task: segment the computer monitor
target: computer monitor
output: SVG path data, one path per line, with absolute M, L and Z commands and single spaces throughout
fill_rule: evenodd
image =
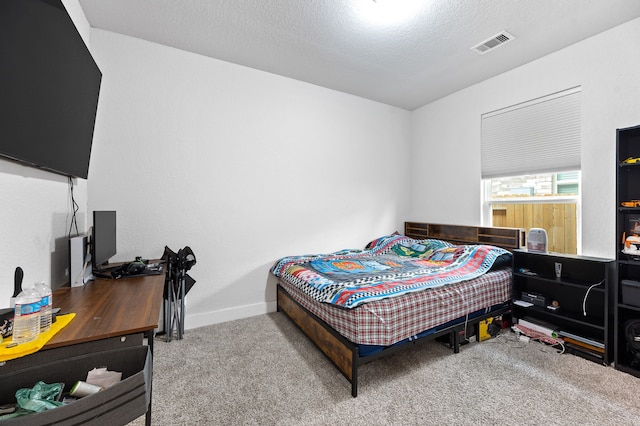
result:
M 94 271 L 99 271 L 105 269 L 110 259 L 117 254 L 116 233 L 116 211 L 93 211 L 93 229 L 91 239 L 91 246 L 92 264 Z

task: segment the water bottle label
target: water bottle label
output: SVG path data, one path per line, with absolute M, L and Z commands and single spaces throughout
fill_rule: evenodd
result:
M 17 305 L 16 304 L 16 309 L 17 313 L 23 315 L 27 315 L 39 312 L 40 308 L 40 302 L 35 302 L 33 303 Z
M 51 296 L 49 295 L 45 296 L 44 295 L 41 299 L 41 304 L 42 306 L 46 306 L 50 304 L 51 302 Z

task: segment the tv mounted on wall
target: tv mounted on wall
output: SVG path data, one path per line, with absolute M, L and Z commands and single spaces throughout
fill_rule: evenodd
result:
M 64 6 L 60 0 L 1 0 L 0 5 L 0 95 L 0 156 L 68 176 L 87 178 L 101 79 L 102 75 Z

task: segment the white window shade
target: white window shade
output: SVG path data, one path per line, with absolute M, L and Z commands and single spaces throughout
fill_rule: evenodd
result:
M 483 179 L 516 175 L 573 170 L 579 170 L 581 163 L 581 89 L 578 87 L 503 109 L 482 115 L 481 169 Z

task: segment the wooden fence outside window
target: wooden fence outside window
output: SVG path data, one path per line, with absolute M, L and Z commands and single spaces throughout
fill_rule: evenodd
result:
M 532 228 L 542 228 L 547 231 L 548 239 L 547 251 L 560 253 L 577 254 L 577 226 L 576 203 L 510 203 L 508 204 L 492 204 L 492 226 L 505 227 L 525 228 L 527 232 Z

